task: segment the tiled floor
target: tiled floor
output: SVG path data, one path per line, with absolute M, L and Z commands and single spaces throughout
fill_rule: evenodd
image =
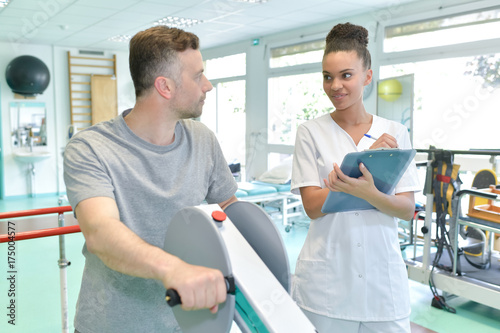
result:
M 47 238 L 16 242 L 17 283 L 16 288 L 16 326 L 7 324 L 7 307 L 9 300 L 7 293 L 9 286 L 5 277 L 7 273 L 7 244 L 0 244 L 0 271 L 3 272 L 0 281 L 0 308 L 4 310 L 0 314 L 0 332 L 17 332 L 30 333 L 61 332 L 60 272 L 57 263 L 59 257 L 58 237 Z M 468 332 L 489 333 L 500 332 L 500 311 L 462 298 L 449 299 L 449 304 L 457 310 L 457 314 L 452 314 L 430 307 L 431 293 L 428 286 L 410 280 L 412 309 L 411 320 L 415 324 L 411 332 L 418 333 L 422 332 L 423 327 L 439 333 L 451 332 L 455 333 Z M 67 269 L 69 331 L 73 333 L 73 324 L 74 310 L 79 288 L 84 262 L 81 250 L 84 241 L 81 234 L 66 235 L 66 256 L 72 263 Z M 282 235 L 288 251 L 292 271 L 294 270 L 295 262 L 307 232 L 307 227 L 294 227 L 289 233 L 285 232 L 281 224 L 276 223 Z M 57 206 L 57 198 L 48 197 L 25 200 L 12 200 L 0 201 L 0 212 Z M 406 251 L 412 251 L 410 246 Z

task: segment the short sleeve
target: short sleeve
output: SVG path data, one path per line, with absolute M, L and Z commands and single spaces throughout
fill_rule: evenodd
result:
M 89 198 L 102 196 L 114 198 L 114 188 L 110 178 L 105 169 L 90 146 L 75 137 L 65 148 L 64 157 L 64 178 L 68 199 L 74 211 L 79 202 Z
M 318 168 L 316 164 L 317 159 L 314 141 L 308 128 L 304 125 L 300 125 L 297 130 L 294 153 L 292 168 L 291 188 L 291 192 L 295 194 L 300 194 L 300 188 L 307 186 L 316 186 L 321 187 L 321 186 Z
M 221 148 L 214 134 L 210 132 L 212 141 L 214 166 L 209 181 L 210 182 L 206 200 L 210 204 L 223 202 L 231 198 L 237 190 L 237 184 L 230 170 Z

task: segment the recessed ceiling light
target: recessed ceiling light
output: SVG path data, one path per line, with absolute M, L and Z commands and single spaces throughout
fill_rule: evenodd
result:
M 201 20 L 186 18 L 171 16 L 170 16 L 158 20 L 153 23 L 154 26 L 163 25 L 170 27 L 179 28 L 184 28 L 193 26 L 199 24 L 203 23 L 203 21 Z
M 3 7 L 5 7 L 9 4 L 10 0 L 0 0 L 0 8 Z
M 117 35 L 109 38 L 108 39 L 109 41 L 118 42 L 127 42 L 133 37 L 129 35 Z

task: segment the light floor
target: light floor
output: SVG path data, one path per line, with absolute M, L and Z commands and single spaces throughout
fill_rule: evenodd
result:
M 0 332 L 17 332 L 30 333 L 61 332 L 60 281 L 57 261 L 59 257 L 58 237 L 43 238 L 16 242 L 17 283 L 16 288 L 16 326 L 7 324 L 7 307 L 10 299 L 7 295 L 9 287 L 7 279 L 7 244 L 0 244 L 0 310 Z M 411 319 L 414 323 L 440 333 L 454 332 L 491 333 L 500 331 L 500 311 L 462 298 L 451 299 L 448 303 L 457 310 L 456 315 L 430 307 L 432 294 L 427 286 L 410 280 L 412 310 Z M 81 250 L 84 240 L 81 234 L 65 235 L 66 249 L 66 256 L 72 263 L 67 269 L 69 332 L 73 333 L 73 324 L 74 310 L 78 294 L 84 262 Z M 288 233 L 284 231 L 282 225 L 277 222 L 276 224 L 281 232 L 288 251 L 292 273 L 295 267 L 295 262 L 307 232 L 307 227 L 295 227 Z M 43 197 L 23 200 L 0 200 L 0 212 L 57 206 L 57 197 Z M 410 246 L 406 251 L 412 251 Z

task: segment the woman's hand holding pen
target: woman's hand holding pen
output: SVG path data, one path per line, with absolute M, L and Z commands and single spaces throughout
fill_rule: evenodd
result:
M 383 134 L 383 135 L 378 138 L 368 134 L 365 134 L 365 136 L 374 140 L 376 141 L 370 146 L 370 149 L 385 148 L 398 148 L 398 144 L 395 138 L 392 136 L 386 133 Z
M 379 190 L 375 187 L 373 178 L 371 174 L 362 162 L 359 164 L 359 168 L 362 174 L 362 176 L 358 178 L 352 178 L 344 174 L 336 163 L 333 164 L 333 170 L 329 174 L 327 179 L 324 179 L 325 186 L 331 191 L 344 192 L 366 200 L 368 198 L 374 195 Z

